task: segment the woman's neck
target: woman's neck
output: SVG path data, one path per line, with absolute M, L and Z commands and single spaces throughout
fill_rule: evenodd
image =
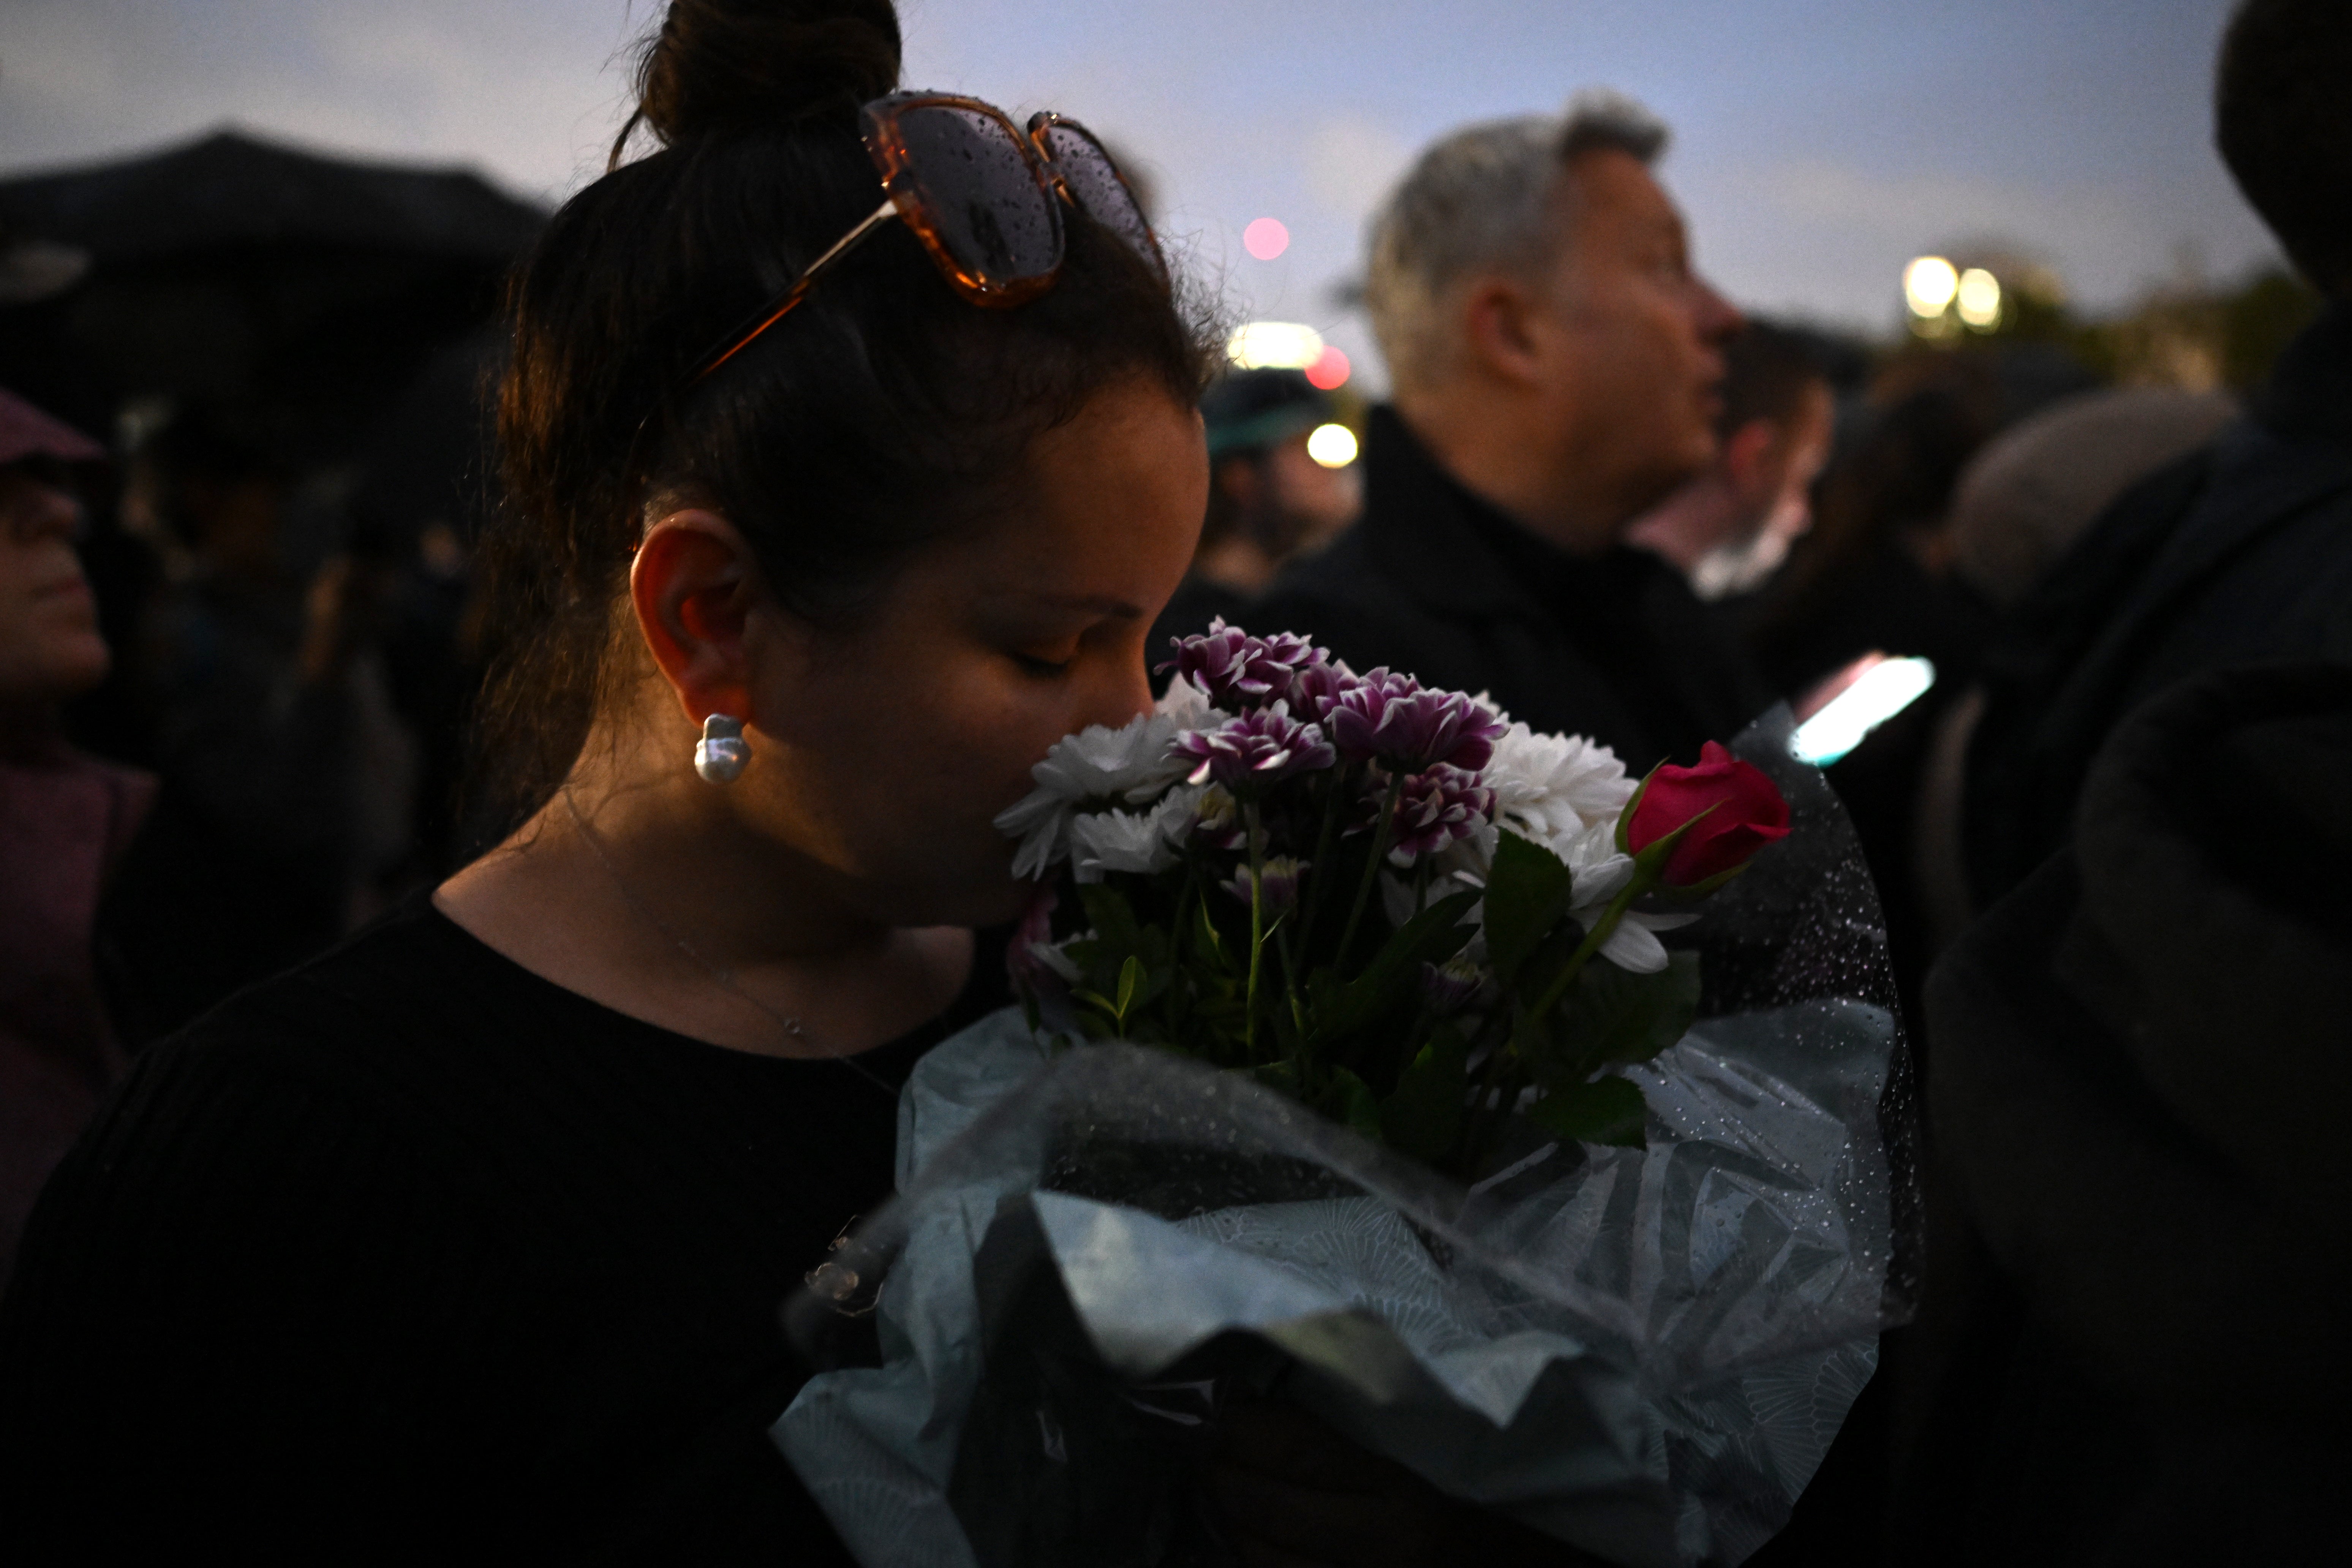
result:
M 838 1055 L 865 1050 L 904 1034 L 940 1013 L 961 989 L 971 963 L 971 934 L 955 929 L 896 929 L 856 907 L 841 878 L 742 824 L 723 795 L 685 769 L 635 766 L 636 747 L 592 744 L 559 794 L 494 852 L 452 877 L 436 894 L 436 908 L 521 967 L 617 1011 L 717 1046 L 788 1057 Z

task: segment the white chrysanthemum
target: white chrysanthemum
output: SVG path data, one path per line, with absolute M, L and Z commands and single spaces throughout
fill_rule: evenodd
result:
M 1109 872 L 1149 874 L 1168 868 L 1179 860 L 1179 846 L 1193 826 L 1202 789 L 1196 785 L 1175 789 L 1147 811 L 1132 812 L 1116 808 L 1076 815 L 1069 825 L 1070 851 L 1076 879 L 1081 883 L 1097 883 Z
M 1210 728 L 1223 721 L 1228 716 L 1213 708 L 1206 694 L 1180 672 L 1172 675 L 1168 688 L 1155 704 L 1157 716 L 1172 721 L 1177 732 Z
M 1496 792 L 1497 818 L 1538 842 L 1550 843 L 1605 822 L 1612 826 L 1639 785 L 1612 750 L 1582 737 L 1533 732 L 1525 722 L 1512 722 L 1496 744 L 1494 753 L 1484 772 L 1484 782 Z
M 1616 847 L 1614 815 L 1577 833 L 1551 840 L 1548 846 L 1570 867 L 1573 879 L 1571 916 L 1590 931 L 1633 875 L 1633 861 Z M 1598 951 L 1599 955 L 1634 973 L 1653 973 L 1666 967 L 1669 956 L 1655 933 L 1688 924 L 1698 917 L 1693 913 L 1654 913 L 1630 909 Z
M 1094 725 L 1056 742 L 1031 772 L 1038 788 L 993 819 L 998 831 L 1021 840 L 1013 866 L 1015 877 L 1041 877 L 1067 854 L 1074 812 L 1086 802 L 1147 801 L 1182 775 L 1188 763 L 1169 756 L 1169 743 L 1180 730 L 1176 719 L 1155 713 L 1140 715 L 1118 730 Z

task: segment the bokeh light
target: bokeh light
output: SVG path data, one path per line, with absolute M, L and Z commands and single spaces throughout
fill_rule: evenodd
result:
M 1795 731 L 1790 744 L 1797 759 L 1824 768 L 1848 753 L 1874 730 L 1927 691 L 1936 682 L 1934 663 L 1923 658 L 1882 658 L 1837 697 Z
M 1913 314 L 1923 318 L 1939 316 L 1952 301 L 1959 288 L 1959 275 L 1949 260 L 1938 256 L 1921 256 L 1906 265 L 1903 276 L 1903 286 L 1906 302 Z
M 1276 321 L 1254 321 L 1244 324 L 1228 341 L 1228 356 L 1235 365 L 1245 370 L 1272 368 L 1305 370 L 1319 362 L 1327 348 L 1319 333 L 1304 324 Z
M 1958 315 L 1965 324 L 1973 329 L 1988 331 L 1999 326 L 2002 308 L 2002 289 L 1994 274 L 1981 268 L 1970 268 L 1958 276 L 1956 291 Z
M 1289 244 L 1289 234 L 1285 225 L 1271 216 L 1255 219 L 1244 228 L 1243 238 L 1244 247 L 1253 258 L 1264 261 L 1273 260 L 1284 253 Z
M 1349 377 L 1351 367 L 1347 356 L 1338 346 L 1327 344 L 1317 358 L 1305 368 L 1306 376 L 1311 384 L 1323 391 L 1334 391 L 1344 385 Z
M 1346 426 L 1328 422 L 1314 429 L 1307 437 L 1307 454 L 1314 461 L 1327 468 L 1345 468 L 1355 460 L 1359 451 L 1359 444 L 1355 436 Z

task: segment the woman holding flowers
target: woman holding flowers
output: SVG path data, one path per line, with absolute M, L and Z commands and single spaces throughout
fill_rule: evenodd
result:
M 799 1377 L 776 1330 L 776 1306 L 849 1222 L 888 1194 L 897 1084 L 926 1045 L 993 998 L 1000 974 L 969 933 L 1015 916 L 1026 893 L 992 823 L 1055 738 L 1147 707 L 1144 632 L 1189 562 L 1204 501 L 1200 344 L 1150 235 L 1086 134 L 953 103 L 897 100 L 899 34 L 889 0 L 676 0 L 643 58 L 636 117 L 655 145 L 569 201 L 518 277 L 500 426 L 509 508 L 492 548 L 503 669 L 486 703 L 518 827 L 436 892 L 310 966 L 252 991 L 158 1048 L 48 1190 L 0 1331 L 0 1503 L 17 1563 L 232 1546 L 245 1559 L 835 1561 L 840 1549 L 765 1437 Z

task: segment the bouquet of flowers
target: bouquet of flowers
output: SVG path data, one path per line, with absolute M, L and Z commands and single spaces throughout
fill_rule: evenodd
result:
M 1622 1563 L 1738 1563 L 1781 1524 L 1874 1362 L 1875 1333 L 1908 1303 L 1907 1076 L 1869 878 L 1833 795 L 1790 753 L 1786 715 L 1638 781 L 1603 747 L 1515 725 L 1483 701 L 1380 669 L 1359 677 L 1298 637 L 1255 637 L 1223 625 L 1180 643 L 1168 693 L 1150 715 L 1066 738 L 1034 771 L 1038 790 L 999 819 L 1042 891 L 1010 952 L 1024 1001 L 934 1049 L 902 1095 L 897 1201 L 846 1237 L 786 1315 L 820 1373 L 776 1426 L 776 1440 L 867 1564 L 1210 1564 L 1231 1561 L 1194 1500 L 1184 1458 L 1225 1396 L 1273 1388 L 1444 1489 Z
M 1686 1032 L 1700 1000 L 1696 953 L 1669 954 L 1654 934 L 1696 919 L 1692 908 L 1788 832 L 1788 806 L 1766 774 L 1710 742 L 1697 768 L 1664 767 L 1637 783 L 1607 748 L 1508 722 L 1479 700 L 1380 668 L 1358 677 L 1297 636 L 1255 638 L 1223 623 L 1179 644 L 1169 694 L 1153 715 L 1067 737 L 1036 770 L 1039 789 L 999 820 L 1021 843 L 1015 871 L 1045 878 L 1067 864 L 1067 890 L 1041 899 L 1013 954 L 1034 1023 L 1048 1011 L 1093 1037 L 1160 1045 L 1252 1076 L 1336 1121 L 1468 1181 L 1485 1171 L 1516 1114 L 1558 1138 L 1639 1145 L 1646 1113 L 1639 1089 L 1607 1068 L 1648 1061 Z

